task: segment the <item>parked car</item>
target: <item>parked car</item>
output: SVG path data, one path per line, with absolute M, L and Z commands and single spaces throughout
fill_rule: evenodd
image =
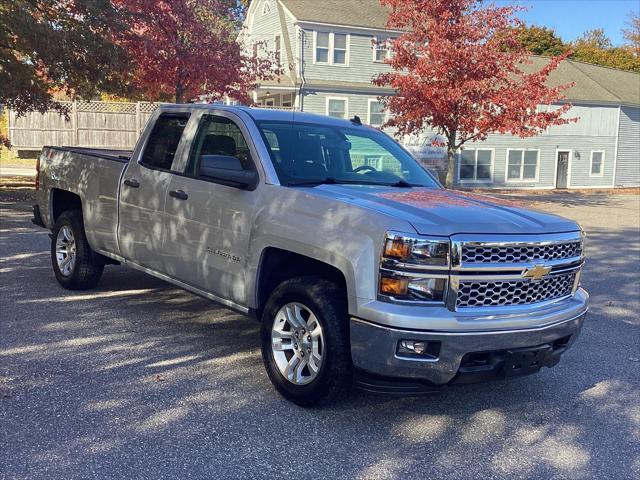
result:
M 162 106 L 152 117 L 133 152 L 46 147 L 40 156 L 34 222 L 52 231 L 51 253 L 54 275 L 66 289 L 90 289 L 98 283 L 106 264 L 125 264 L 260 320 L 262 355 L 270 381 L 284 397 L 302 406 L 338 400 L 353 384 L 367 391 L 415 395 L 448 385 L 524 375 L 555 365 L 577 338 L 588 308 L 588 295 L 579 285 L 584 256 L 583 233 L 575 222 L 488 197 L 446 190 L 391 137 L 358 122 L 300 113 L 211 105 Z

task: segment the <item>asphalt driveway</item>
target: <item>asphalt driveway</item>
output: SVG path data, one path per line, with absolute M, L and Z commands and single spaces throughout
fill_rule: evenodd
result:
M 193 295 L 125 267 L 107 267 L 102 283 L 95 291 L 71 293 L 58 286 L 51 270 L 47 232 L 30 224 L 29 204 L 0 195 L 0 478 L 65 478 L 404 478 L 602 478 L 619 479 L 640 478 L 640 200 L 638 196 L 564 195 L 522 198 L 539 202 L 537 207 L 579 220 L 588 232 L 588 263 L 582 280 L 592 295 L 592 308 L 579 341 L 558 366 L 531 377 L 471 386 L 459 386 L 430 397 L 397 399 L 354 393 L 341 404 L 319 410 L 304 410 L 281 399 L 272 388 L 261 365 L 257 324 Z

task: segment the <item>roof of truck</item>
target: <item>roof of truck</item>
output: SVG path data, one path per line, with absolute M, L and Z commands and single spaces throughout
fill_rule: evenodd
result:
M 242 112 L 247 114 L 257 121 L 276 121 L 289 122 L 294 121 L 302 123 L 311 123 L 327 125 L 346 126 L 354 124 L 351 121 L 327 116 L 304 112 L 287 110 L 267 109 L 242 106 L 232 106 L 212 103 L 214 104 L 164 104 L 160 107 L 162 111 L 181 110 L 212 110 L 233 112 L 237 114 Z

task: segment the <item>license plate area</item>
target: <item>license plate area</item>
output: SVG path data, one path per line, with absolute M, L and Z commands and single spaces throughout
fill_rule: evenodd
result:
M 509 377 L 525 375 L 537 372 L 542 366 L 549 366 L 553 364 L 553 350 L 551 345 L 543 345 L 537 347 L 508 350 L 505 358 L 504 369 L 505 376 Z

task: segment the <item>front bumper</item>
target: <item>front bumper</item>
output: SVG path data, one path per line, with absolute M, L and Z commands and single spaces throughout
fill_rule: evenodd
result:
M 391 380 L 396 379 L 418 382 L 425 386 L 435 386 L 453 383 L 465 383 L 509 376 L 509 372 L 505 371 L 505 359 L 519 349 L 545 348 L 548 353 L 537 369 L 525 369 L 522 374 L 531 373 L 543 366 L 553 366 L 559 361 L 560 355 L 573 345 L 582 327 L 586 314 L 588 297 L 585 292 L 582 308 L 577 311 L 573 308 L 565 310 L 564 318 L 554 315 L 556 322 L 517 329 L 512 327 L 508 329 L 445 331 L 408 329 L 392 327 L 358 318 L 351 318 L 351 348 L 353 363 L 360 378 L 359 386 L 368 390 L 385 390 L 394 391 Z M 430 343 L 436 347 L 437 356 L 421 358 L 402 356 L 397 353 L 398 344 L 402 339 Z M 404 391 L 402 386 L 398 391 Z M 414 389 L 407 387 L 407 391 Z

